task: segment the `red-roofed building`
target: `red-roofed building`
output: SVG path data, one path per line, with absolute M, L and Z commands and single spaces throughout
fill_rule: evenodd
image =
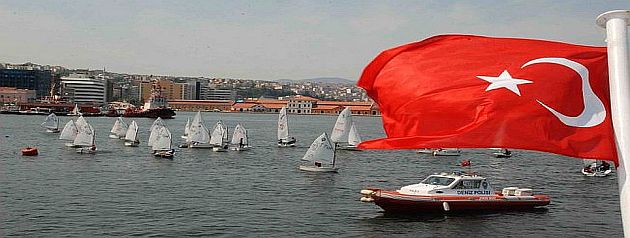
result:
M 169 100 L 168 105 L 174 109 L 186 111 L 230 111 L 234 101 L 224 100 Z

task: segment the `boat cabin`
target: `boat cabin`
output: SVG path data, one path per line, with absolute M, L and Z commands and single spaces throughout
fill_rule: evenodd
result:
M 430 175 L 419 183 L 402 187 L 398 192 L 401 194 L 410 195 L 439 195 L 482 196 L 494 196 L 495 193 L 492 187 L 484 177 L 478 176 L 473 174 L 455 173 L 449 174 L 444 173 L 438 174 Z

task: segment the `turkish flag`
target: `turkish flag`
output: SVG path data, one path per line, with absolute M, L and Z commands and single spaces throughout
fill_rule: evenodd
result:
M 387 138 L 363 142 L 358 147 L 366 149 L 469 148 L 513 148 L 543 151 L 581 158 L 617 161 L 617 157 L 611 120 L 606 48 L 527 39 L 498 38 L 464 35 L 441 35 L 387 50 L 378 55 L 364 70 L 358 83 L 379 106 Z

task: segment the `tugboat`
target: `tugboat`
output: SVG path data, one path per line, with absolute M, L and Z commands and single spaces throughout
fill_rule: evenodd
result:
M 482 210 L 486 211 L 495 210 L 517 210 L 530 209 L 541 206 L 547 206 L 550 202 L 550 197 L 546 195 L 534 195 L 531 188 L 506 187 L 500 192 L 495 192 L 492 187 L 485 178 L 474 174 L 469 174 L 462 172 L 455 172 L 451 174 L 445 173 L 430 175 L 420 183 L 406 186 L 394 191 L 371 188 L 361 190 L 361 202 L 373 202 L 389 213 L 416 213 L 438 212 L 477 211 Z
M 168 103 L 166 98 L 161 95 L 161 89 L 157 82 L 158 81 L 153 81 L 152 86 L 151 96 L 146 100 L 144 106 L 139 110 L 135 108 L 127 108 L 122 116 L 127 117 L 144 117 L 153 118 L 172 119 L 176 114 L 174 110 L 168 107 Z

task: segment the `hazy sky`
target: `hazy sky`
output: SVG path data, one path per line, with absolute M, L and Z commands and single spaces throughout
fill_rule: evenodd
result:
M 630 9 L 630 1 L 423 1 L 231 1 L 95 1 L 19 1 L 0 1 L 0 62 L 21 63 L 29 61 L 34 63 L 60 65 L 72 68 L 105 68 L 109 71 L 146 74 L 243 78 L 269 80 L 287 78 L 295 79 L 330 76 L 356 80 L 366 64 L 382 50 L 438 34 L 457 33 L 512 37 L 537 38 L 592 45 L 604 45 L 605 31 L 594 24 L 596 16 L 608 10 Z

